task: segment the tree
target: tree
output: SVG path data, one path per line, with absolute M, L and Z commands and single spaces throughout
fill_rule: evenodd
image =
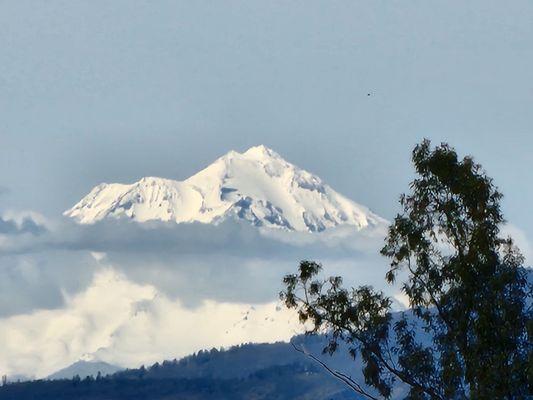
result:
M 504 220 L 500 206 L 502 196 L 480 166 L 470 157 L 459 159 L 455 150 L 445 143 L 433 148 L 427 139 L 413 149 L 412 160 L 418 177 L 410 184 L 411 194 L 401 196 L 400 201 L 403 211 L 397 215 L 390 227 L 381 253 L 390 259 L 390 268 L 385 278 L 391 284 L 402 277 L 402 291 L 409 298 L 410 310 L 399 315 L 391 313 L 391 299 L 367 286 L 349 289 L 343 288 L 341 277 L 319 278 L 321 265 L 311 261 L 301 261 L 298 273 L 284 277 L 285 290 L 280 294 L 287 306 L 298 311 L 301 322 L 310 324 L 309 333 L 328 332 L 330 340 L 324 351 L 331 354 L 338 350 L 340 342 L 346 342 L 351 356 L 362 358 L 366 387 L 337 371 L 329 371 L 358 393 L 369 398 L 390 398 L 395 384 L 400 382 L 409 388 L 407 399 L 521 399 L 533 393 L 533 378 L 531 288 L 522 256 L 510 238 L 503 238 L 499 231 Z M 431 336 L 430 342 L 421 339 L 424 334 Z
M 140 365 L 142 366 L 138 369 L 138 377 L 139 379 L 143 379 L 146 375 L 147 373 L 146 369 L 144 365 Z
M 81 377 L 77 374 L 74 376 L 73 377 L 71 381 L 73 386 L 77 386 L 81 381 Z

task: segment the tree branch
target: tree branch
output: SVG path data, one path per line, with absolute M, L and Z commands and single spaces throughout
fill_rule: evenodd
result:
M 299 348 L 292 342 L 290 342 L 293 348 L 297 351 L 311 359 L 320 365 L 330 374 L 337 379 L 341 381 L 357 393 L 368 398 L 372 400 L 380 400 L 380 398 L 374 396 L 364 390 L 360 384 L 359 384 L 347 375 L 341 372 L 334 370 L 322 361 L 312 354 L 308 352 L 303 349 Z

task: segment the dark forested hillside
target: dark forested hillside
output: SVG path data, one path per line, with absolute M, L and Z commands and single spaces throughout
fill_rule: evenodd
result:
M 291 344 L 282 342 L 270 344 L 246 344 L 223 350 L 214 349 L 207 351 L 202 351 L 182 359 L 157 363 L 148 368 L 133 369 L 121 371 L 115 374 L 116 377 L 128 379 L 137 377 L 141 375 L 147 378 L 161 379 L 168 378 L 206 378 L 221 379 L 244 378 L 257 371 L 276 366 L 298 363 L 314 363 L 309 358 L 294 350 Z M 321 355 L 323 349 L 327 343 L 326 338 L 322 336 L 300 336 L 293 338 L 293 343 L 316 355 Z M 355 374 L 357 369 L 353 360 L 345 354 L 336 354 L 332 357 L 326 355 L 322 358 L 336 368 Z
M 166 361 L 151 366 L 125 370 L 110 376 L 84 379 L 45 380 L 8 384 L 0 388 L 0 399 L 13 400 L 47 399 L 60 400 L 74 399 L 91 400 L 126 399 L 130 400 L 141 399 L 160 400 L 175 399 L 192 400 L 231 399 L 273 399 L 330 400 L 354 399 L 353 394 L 314 362 L 298 352 L 288 343 L 275 343 L 273 344 L 247 344 L 224 350 L 201 351 L 180 360 Z M 319 356 L 326 342 L 324 337 L 302 337 L 294 338 L 298 345 Z M 328 363 L 345 371 L 352 371 L 354 376 L 358 375 L 353 361 L 346 357 L 336 356 L 332 358 L 324 356 Z
M 146 376 L 155 375 L 155 372 L 133 376 L 133 372 L 128 377 L 120 376 L 81 380 L 75 379 L 71 380 L 41 381 L 8 384 L 0 389 L 0 398 L 7 400 L 65 400 L 69 399 L 90 400 L 126 399 L 131 400 L 168 400 L 172 399 L 191 400 L 216 400 L 293 399 L 310 400 L 329 399 L 333 400 L 354 399 L 353 394 L 316 366 L 305 363 L 295 363 L 287 365 L 271 367 L 257 371 L 245 378 L 222 379 L 210 378 L 187 379 L 183 378 L 150 378 Z M 156 369 L 165 370 L 164 365 Z

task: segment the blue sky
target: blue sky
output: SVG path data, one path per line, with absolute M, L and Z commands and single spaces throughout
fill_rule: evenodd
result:
M 32 208 L 55 215 L 74 203 L 94 185 L 103 181 L 132 181 L 148 174 L 183 179 L 231 149 L 241 150 L 258 143 L 269 145 L 291 161 L 321 176 L 333 187 L 390 219 L 396 209 L 396 200 L 410 179 L 409 151 L 423 137 L 449 142 L 461 151 L 474 154 L 506 194 L 505 209 L 509 218 L 533 236 L 533 216 L 527 210 L 533 196 L 531 162 L 533 115 L 530 110 L 533 98 L 533 3 L 525 1 L 502 2 L 485 0 L 468 2 L 432 1 L 293 1 L 158 2 L 157 6 L 145 1 L 30 1 L 2 2 L 0 16 L 0 185 L 9 190 L 0 197 L 1 208 Z
M 101 360 L 131 366 L 189 353 L 205 347 L 265 339 L 257 336 L 205 337 L 200 341 L 183 331 L 175 333 L 175 321 L 185 317 L 209 322 L 208 314 L 226 318 L 228 324 L 241 316 L 246 303 L 275 301 L 282 275 L 295 267 L 295 259 L 324 256 L 327 267 L 358 282 L 381 284 L 386 262 L 357 248 L 357 257 L 319 245 L 297 248 L 272 243 L 250 232 L 248 241 L 234 243 L 234 227 L 173 227 L 147 237 L 144 229 L 102 224 L 86 230 L 58 217 L 100 182 L 132 182 L 146 175 L 185 179 L 231 149 L 241 151 L 256 144 L 267 144 L 291 162 L 322 177 L 331 187 L 389 219 L 395 215 L 399 193 L 406 191 L 413 174 L 409 160 L 412 147 L 424 137 L 453 144 L 461 154 L 473 154 L 505 194 L 504 209 L 509 221 L 533 239 L 532 189 L 533 111 L 533 2 L 525 1 L 504 2 L 487 0 L 459 1 L 199 1 L 20 1 L 0 2 L 0 224 L 5 228 L 0 261 L 0 372 L 46 374 L 77 360 L 84 354 L 101 355 Z M 24 210 L 44 214 L 55 224 L 50 232 L 39 233 L 37 224 L 18 229 L 6 218 Z M 153 324 L 136 323 L 129 313 L 130 306 L 151 314 Z M 108 302 L 114 303 L 113 294 L 126 304 L 109 319 Z M 168 330 L 173 334 L 145 344 L 144 339 Z M 223 249 L 210 247 L 210 234 L 217 234 Z M 257 253 L 240 254 L 221 251 L 232 246 Z M 227 315 L 219 310 L 221 302 L 232 307 Z M 187 253 L 181 246 L 189 240 L 195 243 Z M 188 308 L 203 304 L 196 315 Z M 219 302 L 205 306 L 203 299 Z

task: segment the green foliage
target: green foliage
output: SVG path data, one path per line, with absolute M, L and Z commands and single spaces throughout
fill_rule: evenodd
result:
M 470 157 L 459 159 L 456 152 L 445 143 L 432 149 L 426 139 L 415 148 L 411 157 L 418 177 L 410 184 L 411 194 L 401 196 L 402 211 L 390 226 L 382 254 L 390 259 L 390 268 L 385 279 L 392 284 L 399 278 L 403 279 L 402 290 L 409 299 L 412 310 L 396 321 L 391 316 L 391 300 L 369 287 L 344 289 L 341 278 L 318 279 L 321 265 L 310 261 L 302 261 L 297 274 L 284 277 L 285 290 L 280 294 L 287 306 L 298 310 L 301 322 L 311 323 L 310 332 L 330 332 L 331 340 L 325 351 L 331 353 L 336 351 L 339 341 L 347 342 L 351 356 L 363 358 L 365 383 L 373 389 L 360 394 L 376 399 L 376 393 L 390 399 L 395 383 L 402 382 L 410 388 L 405 399 L 520 399 L 532 394 L 532 338 L 531 287 L 528 283 L 522 256 L 510 238 L 501 237 L 500 228 L 504 220 L 500 207 L 501 195 L 479 165 Z M 420 327 L 432 337 L 431 344 L 420 340 L 416 327 Z

